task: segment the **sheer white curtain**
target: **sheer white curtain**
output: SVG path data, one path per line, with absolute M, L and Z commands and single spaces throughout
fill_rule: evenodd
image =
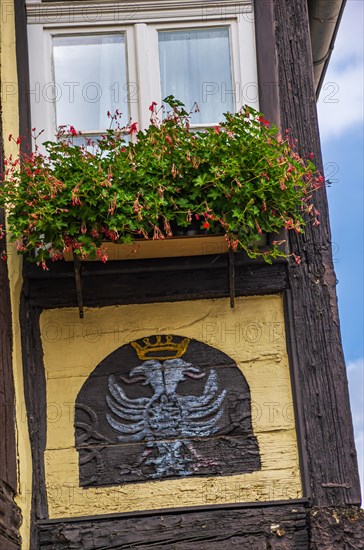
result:
M 85 132 L 105 131 L 111 124 L 107 116 L 108 110 L 113 114 L 118 108 L 123 114 L 123 124 L 128 121 L 128 106 L 125 100 L 127 81 L 125 37 L 122 33 L 117 35 L 104 35 L 53 37 L 53 58 L 54 78 L 57 86 L 56 101 L 56 125 L 71 124 L 78 130 Z
M 162 97 L 172 95 L 183 102 L 189 111 L 196 101 L 201 112 L 192 114 L 191 122 L 197 124 L 215 123 L 222 120 L 224 112 L 234 112 L 234 102 L 229 38 L 229 30 L 225 28 L 208 29 L 202 30 L 159 31 L 159 44 L 160 66 Z

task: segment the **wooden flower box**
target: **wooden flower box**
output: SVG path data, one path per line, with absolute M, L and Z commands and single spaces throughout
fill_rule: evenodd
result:
M 108 260 L 130 260 L 147 259 L 171 257 L 194 256 L 220 254 L 229 252 L 226 240 L 224 236 L 189 236 L 187 237 L 177 237 L 155 240 L 148 240 L 140 239 L 131 244 L 118 244 L 110 242 L 106 243 L 107 247 Z M 63 253 L 66 261 L 73 261 L 73 253 L 71 251 Z M 99 261 L 99 258 L 90 259 L 86 258 L 85 261 Z

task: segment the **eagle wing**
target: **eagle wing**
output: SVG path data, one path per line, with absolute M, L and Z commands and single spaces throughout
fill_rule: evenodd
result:
M 114 429 L 120 434 L 117 438 L 119 441 L 127 443 L 138 442 L 144 439 L 149 435 L 148 423 L 146 422 L 145 411 L 150 399 L 146 397 L 131 399 L 127 397 L 123 389 L 118 383 L 112 374 L 108 381 L 108 386 L 110 394 L 106 396 L 107 403 L 111 412 L 121 420 L 121 422 L 116 420 L 111 414 L 107 413 L 106 417 L 109 424 Z
M 226 395 L 226 390 L 219 392 L 217 380 L 217 374 L 215 370 L 211 370 L 207 379 L 204 390 L 201 396 L 178 396 L 178 400 L 182 413 L 182 419 L 180 425 L 181 431 L 181 435 L 185 436 L 194 437 L 208 436 L 219 431 L 219 421 L 223 414 L 224 410 L 222 405 Z

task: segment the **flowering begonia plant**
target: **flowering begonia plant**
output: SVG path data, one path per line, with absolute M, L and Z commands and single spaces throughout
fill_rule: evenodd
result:
M 224 234 L 232 250 L 244 249 L 252 258 L 262 254 L 267 261 L 284 254 L 277 241 L 263 251 L 258 246 L 262 233 L 276 233 L 283 228 L 301 233 L 307 223 L 319 224 L 317 211 L 312 202 L 312 194 L 324 181 L 310 159 L 303 160 L 296 151 L 296 144 L 291 142 L 288 131 L 283 138 L 277 128 L 264 119 L 263 115 L 248 107 L 235 114 L 227 113 L 223 123 L 199 132 L 190 129 L 189 116 L 182 103 L 171 96 L 164 100 L 169 106 L 166 116 L 161 119 L 155 101 L 150 107 L 152 124 L 145 130 L 139 132 L 136 122 L 122 128 L 117 124 L 119 113 L 109 115 L 116 127 L 107 131 L 95 147 L 87 137 L 84 145 L 79 145 L 79 132 L 73 127 L 61 129 L 58 140 L 45 142 L 45 155 L 36 146 L 34 151 L 5 159 L 5 172 L 0 190 L 0 205 L 7 209 L 7 226 L 18 252 L 47 268 L 45 261 L 62 259 L 65 251 L 72 250 L 80 259 L 97 255 L 105 262 L 107 258 L 107 242 L 129 243 L 138 238 L 163 239 L 173 237 L 176 227 L 187 228 L 192 221 L 206 234 Z

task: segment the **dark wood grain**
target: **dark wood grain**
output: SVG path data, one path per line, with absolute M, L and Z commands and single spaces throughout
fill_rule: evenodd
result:
M 38 549 L 38 532 L 36 528 L 36 520 L 48 517 L 47 501 L 45 485 L 44 452 L 46 445 L 46 385 L 41 341 L 39 327 L 39 320 L 40 310 L 30 306 L 28 301 L 23 295 L 20 306 L 20 317 L 23 367 L 25 402 L 26 407 L 32 458 L 32 493 L 31 516 L 31 548 Z
M 165 548 L 169 550 L 228 550 L 232 549 L 247 550 L 309 550 L 307 509 L 301 504 L 295 504 L 246 509 L 237 507 L 197 510 L 191 509 L 176 513 L 163 513 L 163 511 L 132 517 L 122 517 L 82 520 L 75 522 L 61 520 L 48 524 L 44 521 L 40 525 L 40 550 L 60 550 L 81 548 L 85 550 L 98 549 L 158 549 Z
M 21 143 L 20 147 L 23 152 L 29 152 L 31 149 L 31 126 L 30 93 L 29 66 L 27 27 L 26 11 L 25 0 L 14 0 L 14 6 L 16 41 L 17 76 L 18 78 L 18 96 L 19 118 L 19 136 L 21 136 Z
M 320 213 L 321 224 L 318 228 L 308 224 L 304 237 L 293 232 L 289 232 L 291 250 L 302 258 L 300 268 L 292 262 L 289 266 L 289 282 L 292 298 L 292 322 L 296 339 L 299 380 L 305 430 L 305 438 L 313 502 L 319 506 L 360 503 L 360 489 L 345 366 L 341 344 L 335 284 L 336 280 L 332 261 L 331 238 L 326 192 L 324 188 L 315 195 L 315 204 Z M 313 151 L 317 167 L 322 168 L 313 78 L 312 71 L 308 70 L 312 63 L 307 6 L 307 0 L 280 0 L 274 3 L 275 13 L 275 40 L 278 56 L 282 127 L 291 129 L 292 136 L 298 139 L 301 153 L 306 156 Z
M 104 265 L 98 262 L 84 262 L 81 270 L 84 306 L 97 307 L 109 305 L 155 302 L 230 297 L 229 274 L 227 256 L 220 255 L 197 258 L 173 258 L 162 260 L 112 261 Z M 60 262 L 51 266 L 51 271 L 45 273 L 35 265 L 29 264 L 24 266 L 24 275 L 26 282 L 25 291 L 31 305 L 42 308 L 65 307 L 77 307 L 77 296 L 72 263 Z M 239 256 L 235 263 L 235 296 L 271 294 L 283 292 L 286 287 L 286 264 L 282 262 L 272 265 L 239 261 Z
M 14 501 L 14 497 L 17 490 L 17 461 L 15 427 L 15 397 L 12 367 L 12 321 L 9 276 L 7 264 L 1 256 L 7 253 L 5 237 L 0 240 L 0 548 L 12 550 L 19 547 L 19 535 L 18 531 L 21 520 L 20 511 Z M 0 174 L 3 174 L 3 145 L 1 107 L 0 103 Z M 0 226 L 5 230 L 5 219 L 4 210 L 0 208 Z
M 348 549 L 353 550 L 362 550 L 364 542 L 364 510 L 356 507 L 322 508 L 313 507 L 310 513 L 311 519 L 310 523 L 311 531 L 311 549 L 314 550 Z
M 279 128 L 280 124 L 279 91 L 277 48 L 275 40 L 274 17 L 274 2 L 270 2 L 265 0 L 254 0 L 254 7 L 255 26 L 256 40 L 256 47 L 258 78 L 259 100 L 259 109 L 269 121 L 275 123 Z

